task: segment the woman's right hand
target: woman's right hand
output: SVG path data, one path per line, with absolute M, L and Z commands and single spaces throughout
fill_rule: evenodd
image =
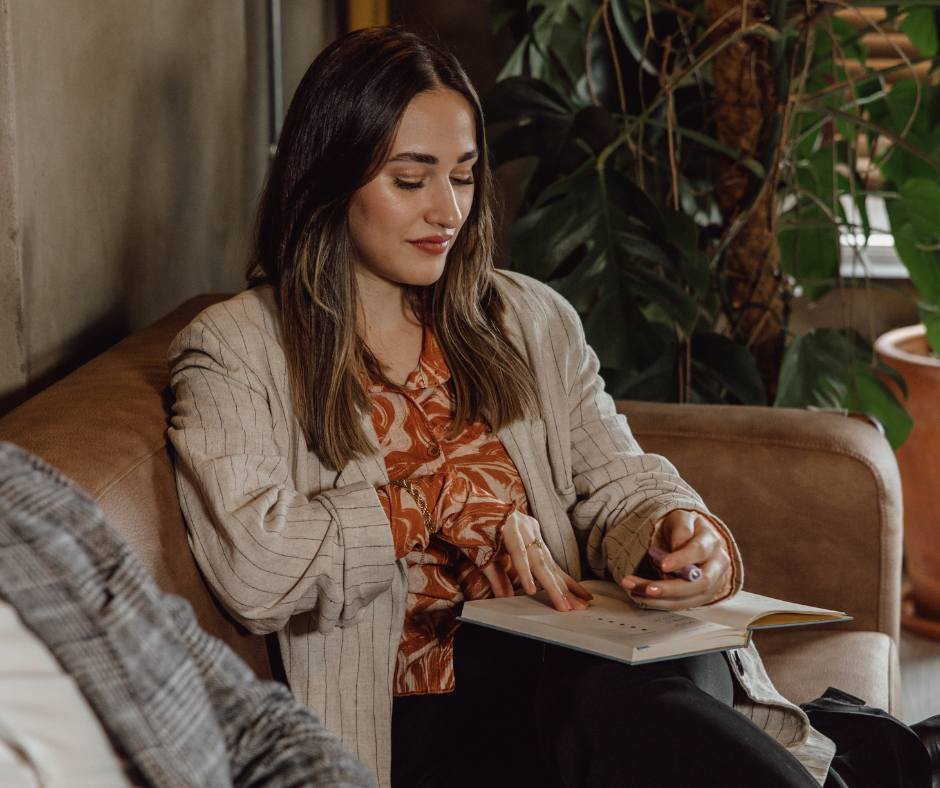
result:
M 541 538 L 540 526 L 535 518 L 514 510 L 508 517 L 502 528 L 503 547 L 511 562 L 510 570 L 517 575 L 524 591 L 529 595 L 537 593 L 539 583 L 548 594 L 556 609 L 560 611 L 586 610 L 592 595 L 558 566 Z M 483 573 L 490 584 L 496 597 L 514 596 L 512 581 L 497 557 L 483 569 Z

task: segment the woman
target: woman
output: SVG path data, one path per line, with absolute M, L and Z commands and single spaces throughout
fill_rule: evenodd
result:
M 456 626 L 461 600 L 546 589 L 558 610 L 584 609 L 589 595 L 579 584 L 581 551 L 594 572 L 620 581 L 639 600 L 670 610 L 715 602 L 739 590 L 743 573 L 732 537 L 663 458 L 643 454 L 605 392 L 575 311 L 550 289 L 524 277 L 494 271 L 486 148 L 479 100 L 456 61 L 405 32 L 371 28 L 331 44 L 310 67 L 291 105 L 261 203 L 248 291 L 203 313 L 178 337 L 169 354 L 177 406 L 170 434 L 177 452 L 178 485 L 196 559 L 221 602 L 254 633 L 277 632 L 291 688 L 370 768 L 382 785 L 714 785 L 813 786 L 824 782 L 835 746 L 773 689 L 754 649 L 634 668 L 479 628 Z M 667 550 L 663 571 L 695 562 L 703 569 L 702 580 L 644 580 L 635 571 L 652 543 Z

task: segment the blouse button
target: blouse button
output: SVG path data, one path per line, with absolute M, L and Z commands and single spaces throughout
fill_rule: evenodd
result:
M 440 447 L 435 444 L 431 444 L 427 450 L 428 455 L 433 458 L 437 457 L 440 453 Z

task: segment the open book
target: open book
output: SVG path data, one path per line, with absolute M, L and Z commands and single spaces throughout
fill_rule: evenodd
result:
M 639 608 L 629 598 L 625 590 L 614 582 L 586 581 L 581 584 L 595 596 L 587 611 L 556 612 L 545 591 L 530 595 L 465 602 L 460 620 L 510 632 L 633 664 L 639 664 L 701 653 L 741 648 L 748 644 L 752 629 L 789 626 L 847 620 L 852 617 L 836 611 L 790 603 L 742 591 L 730 601 L 677 613 Z

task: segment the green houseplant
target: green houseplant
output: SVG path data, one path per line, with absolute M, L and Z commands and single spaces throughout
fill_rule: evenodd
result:
M 840 233 L 866 238 L 871 230 L 864 197 L 873 192 L 885 198 L 898 250 L 922 296 L 921 310 L 934 346 L 940 348 L 940 199 L 936 89 L 907 78 L 887 89 L 888 73 L 914 71 L 910 59 L 886 71 L 867 68 L 862 34 L 835 13 L 846 5 L 833 3 L 613 0 L 493 0 L 493 25 L 512 24 L 520 42 L 486 103 L 494 165 L 528 156 L 530 162 L 512 238 L 513 266 L 558 288 L 578 309 L 613 396 L 638 399 L 839 407 L 872 412 L 882 421 L 895 448 L 910 432 L 911 420 L 885 380 L 892 379 L 903 393 L 904 381 L 872 353 L 870 339 L 849 330 L 790 335 L 787 325 L 790 297 L 800 287 L 814 299 L 840 285 Z M 937 55 L 937 24 L 932 7 L 890 8 L 887 21 L 905 26 L 927 60 Z M 876 192 L 858 161 L 864 151 L 885 180 Z

